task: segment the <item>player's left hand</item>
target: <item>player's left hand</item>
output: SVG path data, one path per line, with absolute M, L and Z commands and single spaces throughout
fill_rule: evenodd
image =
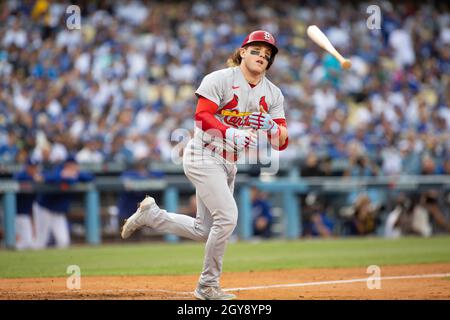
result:
M 266 131 L 272 135 L 277 133 L 279 128 L 278 125 L 271 117 L 268 113 L 258 112 L 253 112 L 249 117 L 249 121 L 250 125 L 253 129 Z

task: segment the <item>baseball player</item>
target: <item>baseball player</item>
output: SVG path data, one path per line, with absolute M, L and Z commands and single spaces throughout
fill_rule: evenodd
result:
M 264 131 L 273 149 L 284 150 L 288 144 L 287 130 L 283 106 L 284 98 L 281 90 L 266 78 L 266 72 L 273 63 L 278 51 L 274 37 L 269 32 L 258 30 L 249 34 L 241 45 L 228 60 L 228 68 L 213 72 L 205 76 L 196 92 L 198 102 L 195 115 L 196 125 L 194 136 L 188 143 L 183 153 L 183 167 L 186 175 L 196 188 L 197 212 L 196 218 L 168 212 L 159 208 L 152 197 L 147 196 L 140 204 L 139 208 L 124 224 L 121 235 L 125 240 L 136 230 L 144 226 L 150 227 L 160 232 L 173 234 L 199 241 L 206 241 L 203 269 L 193 296 L 202 300 L 225 300 L 234 299 L 235 295 L 223 291 L 220 286 L 223 258 L 227 242 L 237 224 L 238 209 L 233 196 L 234 183 L 237 170 L 236 162 L 244 152 L 257 146 L 257 130 Z
M 34 219 L 36 226 L 36 248 L 41 249 L 46 248 L 52 234 L 53 234 L 57 248 L 62 248 L 70 246 L 70 232 L 67 217 L 74 194 L 66 193 L 42 192 L 37 195 L 37 204 L 34 211 Z M 51 171 L 43 174 L 45 183 L 63 186 L 67 187 L 80 182 L 88 182 L 93 180 L 94 176 L 88 172 L 80 171 L 79 165 L 73 156 L 69 156 L 63 163 Z
M 33 213 L 33 203 L 35 203 L 36 197 L 36 193 L 26 192 L 21 192 L 17 194 L 16 203 L 17 207 L 16 224 L 16 235 L 17 241 L 16 248 L 19 250 L 35 248 L 36 243 L 34 238 L 32 217 Z M 40 171 L 39 163 L 30 157 L 26 162 L 23 170 L 17 173 L 14 177 L 21 185 L 23 189 L 31 189 L 36 182 L 43 182 L 43 177 Z

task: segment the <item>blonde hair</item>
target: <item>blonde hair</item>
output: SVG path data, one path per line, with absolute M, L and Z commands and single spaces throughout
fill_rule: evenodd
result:
M 228 58 L 226 63 L 228 67 L 235 67 L 240 65 L 242 60 L 241 56 L 240 55 L 240 48 L 239 48 L 235 50 L 229 58 Z

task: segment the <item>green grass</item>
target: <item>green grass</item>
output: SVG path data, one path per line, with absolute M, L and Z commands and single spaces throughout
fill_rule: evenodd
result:
M 427 263 L 450 262 L 450 237 L 435 237 L 430 239 L 414 238 L 407 238 L 392 240 L 370 238 L 361 239 L 315 240 L 283 241 L 271 241 L 256 243 L 241 242 L 229 244 L 224 259 L 224 271 L 271 270 L 297 268 L 363 267 L 373 265 L 416 264 Z M 158 275 L 181 274 L 198 274 L 202 267 L 204 245 L 200 243 L 185 242 L 180 244 L 152 243 L 108 245 L 96 247 L 81 246 L 63 250 L 52 249 L 41 251 L 27 251 L 23 252 L 0 250 L 0 278 L 29 277 L 65 277 L 68 265 L 79 265 L 82 275 Z

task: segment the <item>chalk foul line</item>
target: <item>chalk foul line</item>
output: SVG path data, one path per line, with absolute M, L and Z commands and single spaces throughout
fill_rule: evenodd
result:
M 327 281 L 311 282 L 302 283 L 282 284 L 270 285 L 235 288 L 224 289 L 224 291 L 239 291 L 256 290 L 278 288 L 300 287 L 313 286 L 325 285 L 338 284 L 342 284 L 362 282 L 367 282 L 369 278 L 371 282 L 372 281 L 381 280 L 379 281 L 388 280 L 413 279 L 433 278 L 446 277 L 450 277 L 450 273 L 441 273 L 439 274 L 433 274 L 413 275 L 397 276 L 361 278 L 356 279 Z

